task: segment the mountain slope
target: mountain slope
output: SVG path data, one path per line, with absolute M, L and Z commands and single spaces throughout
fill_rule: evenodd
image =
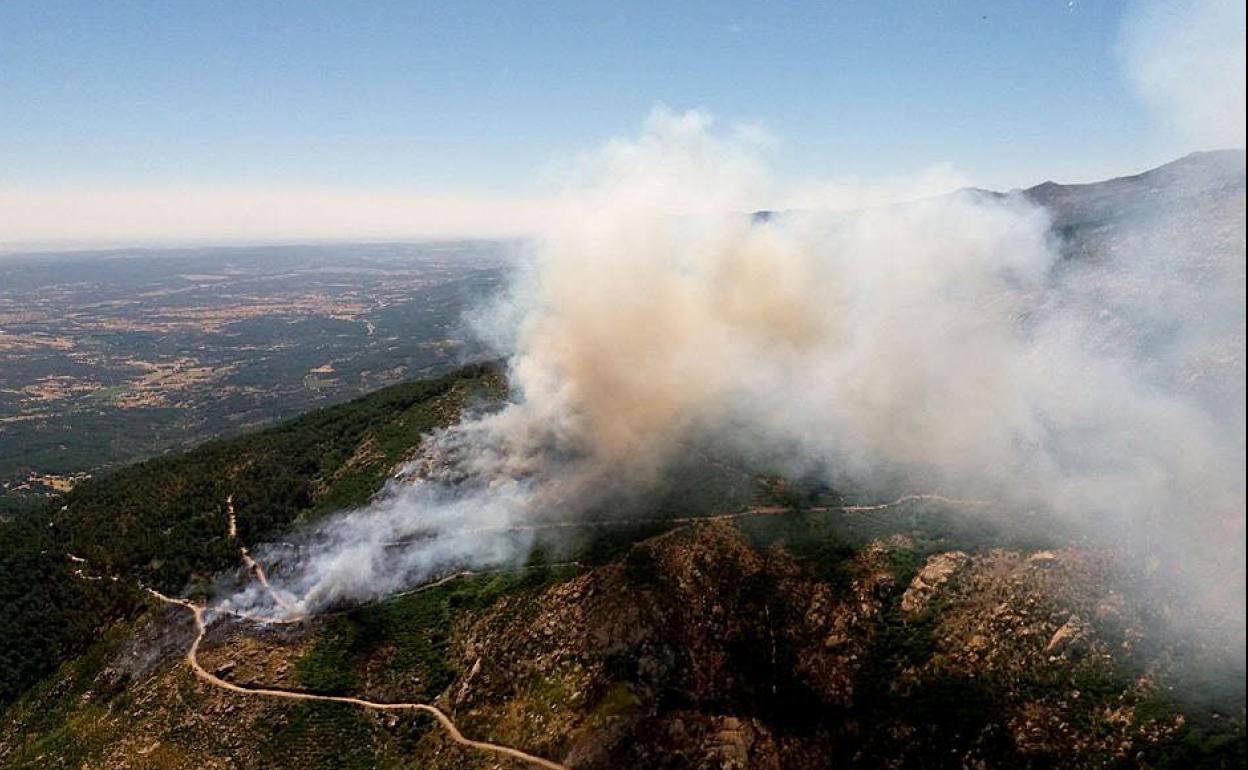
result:
M 1048 181 L 1022 191 L 1026 198 L 1048 210 L 1059 228 L 1066 228 L 1155 211 L 1162 203 L 1166 209 L 1188 208 L 1207 205 L 1232 207 L 1238 195 L 1242 198 L 1245 186 L 1245 153 L 1241 149 L 1194 153 L 1141 174 L 1084 184 L 1064 184 Z
M 1201 651 L 1163 642 L 1149 609 L 1126 600 L 1125 581 L 1102 554 L 1074 549 L 1036 551 L 985 547 L 1000 538 L 959 526 L 955 512 L 921 502 L 897 519 L 809 510 L 730 523 L 710 521 L 639 541 L 621 557 L 599 565 L 534 565 L 530 570 L 467 577 L 380 604 L 280 628 L 228 620 L 213 625 L 199 655 L 205 668 L 245 688 L 267 687 L 395 701 L 430 701 L 450 714 L 464 734 L 551 758 L 577 770 L 617 768 L 1238 767 L 1244 762 L 1243 702 L 1233 694 L 1179 692 Z M 1 760 L 14 768 L 261 768 L 418 767 L 430 770 L 525 766 L 455 746 L 427 717 L 368 712 L 343 704 L 297 703 L 227 692 L 196 680 L 178 655 L 192 639 L 187 613 L 154 605 L 148 616 L 120 631 L 10 709 L 0 732 Z M 906 534 L 872 537 L 909 520 L 920 522 Z
M 240 523 L 240 535 L 254 543 L 275 537 L 297 519 L 364 502 L 429 429 L 455 421 L 461 409 L 483 397 L 497 399 L 503 384 L 495 367 L 467 367 L 443 378 L 394 386 L 349 403 L 321 410 L 249 436 L 206 444 L 188 453 L 151 460 L 87 483 L 42 509 L 0 525 L 0 606 L 7 608 L 0 620 L 0 703 L 4 703 L 65 660 L 77 654 L 112 620 L 132 618 L 142 599 L 130 588 L 76 579 L 66 554 L 75 554 L 105 574 L 123 574 L 171 593 L 212 577 L 237 559 L 236 547 L 225 539 L 225 498 L 232 494 L 252 513 Z
M 79 488 L 53 506 L 0 526 L 0 703 L 0 768 L 507 768 L 527 765 L 459 746 L 427 716 L 246 692 L 258 688 L 438 706 L 466 736 L 524 750 L 577 770 L 628 768 L 1131 768 L 1244 767 L 1246 758 L 1243 665 L 1217 646 L 1174 636 L 1165 600 L 1135 601 L 1131 586 L 1157 575 L 1075 542 L 1063 531 L 929 497 L 853 506 L 835 490 L 746 473 L 728 459 L 688 453 L 658 497 L 629 502 L 646 510 L 645 524 L 594 527 L 536 550 L 525 567 L 448 578 L 383 602 L 276 626 L 229 617 L 210 624 L 197 650 L 200 665 L 236 692 L 194 675 L 183 656 L 197 638 L 190 611 L 158 600 L 139 585 L 200 600 L 216 575 L 252 579 L 239 563 L 238 545 L 263 543 L 326 512 L 366 501 L 430 430 L 455 420 L 466 405 L 496 403 L 506 388 L 496 367 L 472 367 L 439 380 L 407 384 L 246 437 L 132 467 Z M 1135 255 L 1164 260 L 1178 243 L 1188 272 L 1166 277 L 1177 286 L 1244 269 L 1243 153 L 1193 156 L 1145 174 L 1091 185 L 1042 185 L 1021 193 L 1050 208 L 1066 264 Z M 1122 294 L 1077 296 L 1128 319 L 1157 287 L 1127 286 Z M 1216 358 L 1226 381 L 1243 382 L 1241 352 Z M 1158 190 L 1174 187 L 1165 207 L 1153 205 Z M 231 533 L 228 499 L 237 510 L 237 540 Z

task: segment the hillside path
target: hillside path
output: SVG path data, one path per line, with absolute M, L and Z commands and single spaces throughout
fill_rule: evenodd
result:
M 217 688 L 246 696 L 276 698 L 298 701 L 329 702 L 348 704 L 376 711 L 419 711 L 432 715 L 455 743 L 474 749 L 507 757 L 547 770 L 571 770 L 564 765 L 508 746 L 467 738 L 444 711 L 431 704 L 415 702 L 382 703 L 349 696 L 322 695 L 298 691 L 244 686 L 224 680 L 205 669 L 198 660 L 198 650 L 206 632 L 204 608 L 189 601 L 169 597 L 149 587 L 145 587 L 148 593 L 164 603 L 183 607 L 192 613 L 196 627 L 196 635 L 184 657 L 197 678 Z

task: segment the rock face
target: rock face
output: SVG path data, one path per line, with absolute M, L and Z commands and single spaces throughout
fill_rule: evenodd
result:
M 960 550 L 932 555 L 915 576 L 901 599 L 901 611 L 907 615 L 915 615 L 925 610 L 930 600 L 945 583 L 962 567 L 968 562 L 969 557 Z
M 203 665 L 243 685 L 322 690 L 392 701 L 424 697 L 447 710 L 465 734 L 548 756 L 575 770 L 821 770 L 825 768 L 1091 768 L 1166 767 L 1157 757 L 1183 757 L 1185 714 L 1158 706 L 1175 653 L 1150 634 L 1146 614 L 1116 584 L 1116 572 L 1104 556 L 1089 551 L 941 550 L 924 555 L 908 537 L 883 537 L 850 549 L 803 551 L 775 539 L 749 540 L 731 523 L 696 525 L 633 544 L 619 559 L 545 583 L 485 594 L 448 584 L 442 599 L 426 593 L 335 619 L 278 629 L 224 622 L 210 631 L 201 654 Z M 346 766 L 409 766 L 432 770 L 513 767 L 450 744 L 441 731 L 403 715 L 362 713 L 330 704 L 311 708 L 227 694 L 196 681 L 182 663 L 183 646 L 167 645 L 162 662 L 134 669 L 128 685 L 115 659 L 93 683 L 74 724 L 90 725 L 91 752 L 82 763 L 47 748 L 14 765 L 26 747 L 56 745 L 30 739 L 52 701 L 34 701 L 0 728 L 0 767 L 286 770 Z M 1243 737 L 1243 710 L 1222 715 L 1224 734 Z M 443 613 L 452 620 L 431 636 L 420 630 Z M 124 688 L 126 706 L 99 705 Z M 171 616 L 160 612 L 148 627 L 168 627 Z M 1171 767 L 1232 766 L 1189 761 Z M 141 628 L 134 639 L 159 639 Z M 129 642 L 116 655 L 133 657 Z
M 830 581 L 812 575 L 812 566 L 779 547 L 753 548 L 730 525 L 709 525 L 639 544 L 620 562 L 551 589 L 537 604 L 508 599 L 478 620 L 462 627 L 456 639 L 465 671 L 483 661 L 474 687 L 455 704 L 515 736 L 525 732 L 508 714 L 536 712 L 537 692 L 514 683 L 541 679 L 540 691 L 557 681 L 570 700 L 548 708 L 538 745 L 579 770 L 626 768 L 733 770 L 842 767 L 916 767 L 913 756 L 945 756 L 937 767 L 1114 767 L 1127 750 L 1144 751 L 1178 729 L 1171 717 L 1144 716 L 1138 711 L 1158 686 L 1123 646 L 1111 647 L 1084 617 L 1096 617 L 1097 607 L 1113 606 L 1113 634 L 1138 633 L 1142 616 L 1112 589 L 1114 570 L 1099 554 L 1076 551 L 942 551 L 930 555 L 909 575 L 902 565 L 915 558 L 913 542 L 896 537 L 870 543 L 842 560 Z
M 1087 647 L 1093 631 L 1092 626 L 1081 619 L 1078 615 L 1072 614 L 1068 620 L 1054 633 L 1045 648 L 1046 653 L 1065 653 L 1079 650 Z
M 699 750 L 702 756 L 695 758 L 696 766 L 701 770 L 780 770 L 779 759 L 773 737 L 767 729 L 758 722 L 729 716 L 721 716 L 706 720 L 700 739 Z

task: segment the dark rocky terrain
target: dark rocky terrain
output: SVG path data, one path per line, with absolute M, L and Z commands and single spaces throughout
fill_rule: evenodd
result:
M 1162 640 L 1154 610 L 1131 600 L 1125 577 L 1104 553 L 1083 549 L 992 548 L 987 533 L 961 529 L 940 507 L 920 506 L 912 530 L 899 520 L 842 524 L 833 514 L 796 511 L 782 518 L 689 525 L 635 542 L 612 559 L 468 577 L 386 603 L 281 628 L 226 621 L 212 627 L 200 657 L 206 668 L 247 687 L 291 688 L 391 702 L 426 698 L 453 715 L 463 732 L 554 759 L 578 770 L 626 768 L 796 768 L 1237 767 L 1245 758 L 1242 685 L 1193 680 L 1202 651 Z M 196 680 L 180 659 L 192 632 L 186 614 L 154 607 L 17 703 L 7 714 L 0 757 L 12 767 L 188 768 L 519 767 L 455 746 L 425 717 L 365 713 L 337 704 L 292 704 L 220 691 Z M 911 534 L 868 535 L 900 528 Z

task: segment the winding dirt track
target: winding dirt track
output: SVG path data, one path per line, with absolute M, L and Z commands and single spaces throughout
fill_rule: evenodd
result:
M 215 687 L 242 695 L 276 698 L 299 701 L 328 702 L 348 704 L 376 711 L 419 711 L 432 715 L 455 743 L 478 750 L 518 760 L 548 770 L 571 770 L 565 766 L 511 747 L 466 738 L 446 713 L 431 704 L 415 702 L 381 703 L 354 697 L 322 695 L 290 690 L 241 686 L 222 679 L 205 669 L 198 661 L 199 646 L 206 633 L 205 609 L 188 601 L 169 597 L 149 587 L 145 587 L 148 593 L 164 603 L 183 607 L 190 611 L 194 618 L 197 633 L 185 656 L 187 663 L 199 679 Z
M 245 565 L 265 590 L 276 605 L 288 613 L 287 622 L 296 622 L 307 616 L 288 603 L 272 586 L 263 567 L 251 556 L 247 547 L 240 542 L 239 547 L 240 556 Z M 226 502 L 228 517 L 228 535 L 231 540 L 237 540 L 237 517 L 233 502 L 233 494 L 227 497 Z
M 458 529 L 397 539 L 383 544 L 386 548 L 399 548 L 417 544 L 436 536 L 466 536 L 504 532 L 531 532 L 564 529 L 588 529 L 640 524 L 662 524 L 675 525 L 661 536 L 666 536 L 692 525 L 709 522 L 730 521 L 746 518 L 784 515 L 797 512 L 820 513 L 835 511 L 861 514 L 883 511 L 913 502 L 938 502 L 953 506 L 976 507 L 990 505 L 988 501 L 952 498 L 932 493 L 907 494 L 890 502 L 868 505 L 852 505 L 799 507 L 774 505 L 758 506 L 736 511 L 702 516 L 663 518 L 644 518 L 592 519 L 538 522 L 528 524 Z
M 342 703 L 376 711 L 416 711 L 432 715 L 454 743 L 473 749 L 513 759 L 547 770 L 571 770 L 564 765 L 508 746 L 472 739 L 465 736 L 446 713 L 433 704 L 417 702 L 382 703 L 355 697 L 323 695 L 292 690 L 243 686 L 224 680 L 203 667 L 198 660 L 198 652 L 207 630 L 205 612 L 218 612 L 262 623 L 296 623 L 308 617 L 301 613 L 285 619 L 272 620 L 195 604 L 187 600 L 170 597 L 148 586 L 141 586 L 147 593 L 163 603 L 184 608 L 192 613 L 197 632 L 185 656 L 185 660 L 197 678 L 214 687 L 245 696 L 275 698 L 297 701 Z M 270 585 L 263 567 L 251 557 L 246 547 L 239 543 L 240 554 L 246 566 L 275 601 L 285 609 L 293 610 Z M 237 520 L 232 494 L 226 501 L 228 516 L 228 537 L 237 541 Z M 430 589 L 475 573 L 466 571 L 453 574 L 420 587 L 417 591 Z M 82 579 L 103 579 L 79 569 L 75 572 Z M 70 561 L 86 564 L 86 560 L 68 553 Z
M 838 509 L 844 512 L 854 513 L 869 512 L 884 510 L 910 502 L 928 501 L 945 503 L 949 505 L 969 507 L 977 507 L 989 505 L 989 501 L 949 498 L 938 494 L 928 493 L 906 495 L 887 503 L 871 505 L 858 505 L 840 506 Z

